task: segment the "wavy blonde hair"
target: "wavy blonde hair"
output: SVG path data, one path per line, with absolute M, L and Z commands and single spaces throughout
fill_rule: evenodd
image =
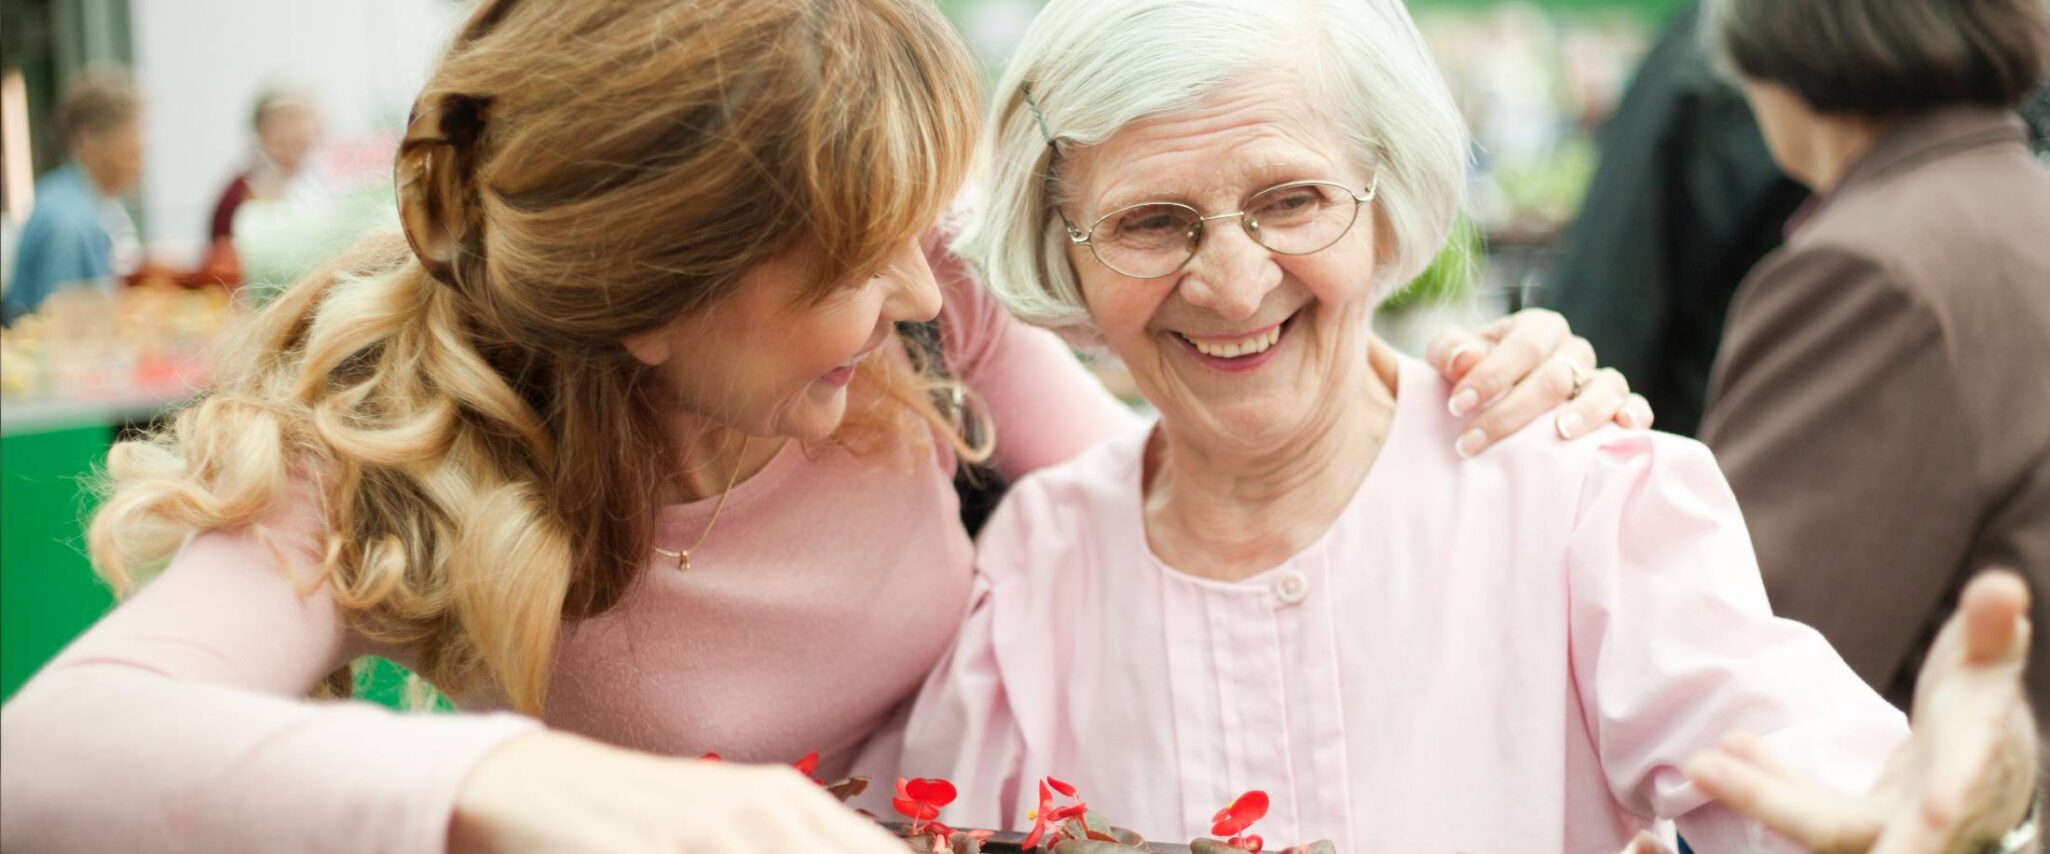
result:
M 979 114 L 976 68 L 958 37 L 926 0 L 487 0 L 461 27 L 421 95 L 421 105 L 468 104 L 471 127 L 425 161 L 428 226 L 458 249 L 434 274 L 397 236 L 375 237 L 266 307 L 221 347 L 212 391 L 154 434 L 113 448 L 89 542 L 97 571 L 121 593 L 164 564 L 191 532 L 262 525 L 311 489 L 321 518 L 319 574 L 356 632 L 410 650 L 420 674 L 448 693 L 485 687 L 525 713 L 540 713 L 561 626 L 614 607 L 648 563 L 659 483 L 678 469 L 650 399 L 655 375 L 626 353 L 622 340 L 718 302 L 755 264 L 800 246 L 820 252 L 824 268 L 808 292 L 820 297 L 883 261 L 939 218 L 967 172 Z M 928 395 L 938 381 L 878 359 L 864 363 L 839 440 L 947 438 L 964 457 L 978 459 Z M 327 683 L 346 694 L 346 670 Z

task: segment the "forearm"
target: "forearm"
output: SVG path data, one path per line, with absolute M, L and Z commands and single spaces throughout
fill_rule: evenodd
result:
M 182 682 L 128 663 L 88 659 L 71 661 L 39 676 L 1 712 L 0 799 L 8 805 L 0 820 L 0 849 L 30 851 L 172 850 L 213 851 L 441 851 L 455 792 L 468 768 L 505 738 L 537 728 L 537 723 L 511 716 L 398 715 L 361 703 L 318 704 L 215 685 Z

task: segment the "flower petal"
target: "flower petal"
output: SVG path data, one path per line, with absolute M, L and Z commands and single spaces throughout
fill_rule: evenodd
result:
M 943 779 L 918 778 L 907 781 L 903 789 L 905 797 L 940 806 L 951 803 L 957 796 L 957 790 L 951 782 Z
M 1075 787 L 1056 778 L 1047 777 L 1044 782 L 1051 785 L 1053 789 L 1068 797 L 1076 797 L 1077 791 Z
M 1229 808 L 1233 816 L 1247 826 L 1266 816 L 1270 806 L 1270 800 L 1268 794 L 1261 790 L 1251 790 L 1236 799 Z
M 929 820 L 937 817 L 939 813 L 939 807 L 917 800 L 901 798 L 893 798 L 891 802 L 894 809 L 902 815 L 917 820 Z

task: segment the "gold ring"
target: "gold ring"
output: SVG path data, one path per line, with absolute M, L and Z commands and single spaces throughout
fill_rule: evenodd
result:
M 1572 375 L 1572 384 L 1568 399 L 1577 399 L 1586 389 L 1589 379 L 1588 374 L 1568 359 L 1561 359 Z

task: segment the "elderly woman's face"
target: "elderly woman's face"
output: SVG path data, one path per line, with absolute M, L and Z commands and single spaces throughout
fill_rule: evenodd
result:
M 1085 246 L 1069 247 L 1094 323 L 1171 428 L 1246 451 L 1274 449 L 1313 425 L 1354 371 L 1366 371 L 1377 219 L 1370 203 L 1334 245 L 1308 255 L 1282 255 L 1257 242 L 1236 219 L 1209 219 L 1193 257 L 1177 272 L 1155 279 L 1132 278 L 1107 267 Z M 1067 217 L 1085 230 L 1107 213 L 1141 202 L 1179 202 L 1209 215 L 1240 210 L 1249 197 L 1275 185 L 1298 181 L 1332 181 L 1363 192 L 1372 177 L 1347 157 L 1338 128 L 1318 113 L 1298 83 L 1285 78 L 1243 84 L 1211 98 L 1189 111 L 1133 123 L 1102 144 L 1078 152 L 1067 168 Z

